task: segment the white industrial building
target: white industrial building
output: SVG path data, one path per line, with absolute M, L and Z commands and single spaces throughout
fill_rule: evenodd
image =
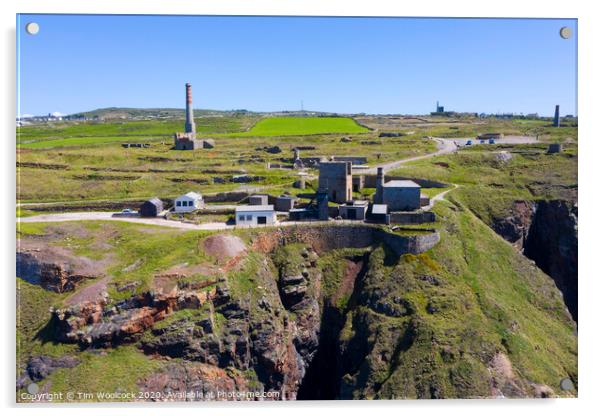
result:
M 176 198 L 174 202 L 174 212 L 191 212 L 203 208 L 204 203 L 203 199 L 201 195 L 195 192 L 189 192 Z
M 273 225 L 276 221 L 276 216 L 273 205 L 244 205 L 242 206 L 237 206 L 235 210 L 235 220 L 237 226 L 247 226 L 268 225 Z

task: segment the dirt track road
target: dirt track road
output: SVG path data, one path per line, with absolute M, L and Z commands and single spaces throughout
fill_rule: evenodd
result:
M 367 169 L 359 171 L 357 173 L 373 174 L 377 174 L 377 168 L 381 167 L 385 172 L 389 170 L 394 169 L 406 163 L 413 161 L 424 159 L 441 155 L 451 153 L 457 150 L 457 147 L 453 139 L 448 139 L 436 138 L 432 140 L 437 141 L 438 150 L 435 152 L 419 156 L 402 159 L 396 161 L 379 164 L 372 168 Z
M 161 218 L 114 217 L 111 212 L 71 212 L 67 213 L 47 214 L 18 218 L 17 221 L 23 223 L 48 222 L 88 221 L 118 221 L 161 226 L 181 229 L 196 230 L 218 230 L 222 229 L 233 228 L 233 226 L 229 226 L 224 223 L 216 223 L 192 224 L 168 220 Z

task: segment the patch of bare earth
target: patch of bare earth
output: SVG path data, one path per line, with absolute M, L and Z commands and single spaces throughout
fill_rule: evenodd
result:
M 239 237 L 228 234 L 218 234 L 207 237 L 203 242 L 203 246 L 206 253 L 216 258 L 221 262 L 226 261 L 229 259 L 234 258 L 242 254 L 246 249 L 244 242 Z
M 216 266 L 204 264 L 190 265 L 185 263 L 183 264 L 176 265 L 155 276 L 153 283 L 154 288 L 159 291 L 166 294 L 171 292 L 177 288 L 179 280 L 195 275 L 201 275 L 208 276 L 207 284 L 214 282 L 218 279 L 221 274 L 221 270 Z M 198 284 L 202 287 L 202 282 Z
M 96 301 L 102 298 L 103 293 L 107 292 L 107 285 L 111 278 L 108 276 L 106 276 L 101 279 L 93 283 L 82 288 L 68 298 L 65 302 L 68 305 L 73 305 L 85 302 L 91 302 Z

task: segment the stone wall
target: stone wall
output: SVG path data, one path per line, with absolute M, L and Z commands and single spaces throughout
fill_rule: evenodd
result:
M 384 241 L 397 255 L 408 254 L 418 254 L 430 249 L 439 241 L 439 234 L 435 231 L 429 234 L 420 234 L 411 236 L 395 234 L 384 230 L 377 226 L 344 224 L 338 225 L 332 225 L 311 225 L 291 226 L 275 228 L 271 231 L 258 233 L 254 241 L 254 248 L 263 252 L 271 252 L 279 246 L 294 243 L 303 243 L 309 245 L 318 253 L 335 249 L 348 248 L 364 248 Z
M 434 212 L 428 211 L 424 212 L 394 212 L 390 213 L 390 223 L 395 224 L 418 224 L 432 222 L 436 221 L 436 216 Z

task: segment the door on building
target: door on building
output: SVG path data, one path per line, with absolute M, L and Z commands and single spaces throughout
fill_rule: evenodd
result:
M 257 223 L 260 224 L 267 224 L 267 217 L 263 216 L 258 216 L 257 219 Z

